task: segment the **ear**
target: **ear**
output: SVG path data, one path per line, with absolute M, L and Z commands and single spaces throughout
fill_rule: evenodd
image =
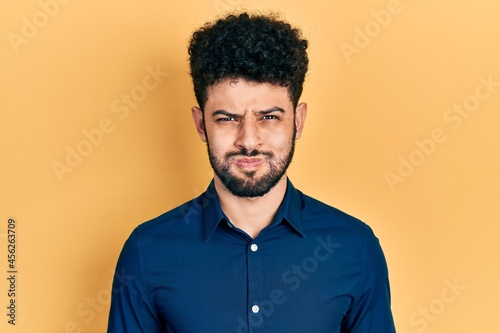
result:
M 296 108 L 295 115 L 296 139 L 300 139 L 304 126 L 307 114 L 307 103 L 303 102 L 304 103 L 300 103 Z
M 207 141 L 204 124 L 203 113 L 203 112 L 199 107 L 193 106 L 191 109 L 193 120 L 197 131 L 200 138 L 203 142 L 207 142 Z

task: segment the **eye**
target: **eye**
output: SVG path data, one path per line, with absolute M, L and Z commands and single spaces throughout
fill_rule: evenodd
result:
M 267 115 L 263 116 L 263 119 L 266 120 L 270 120 L 279 119 L 277 116 L 273 115 Z
M 233 121 L 236 119 L 232 117 L 225 117 L 223 118 L 218 118 L 217 117 L 216 122 L 226 122 Z

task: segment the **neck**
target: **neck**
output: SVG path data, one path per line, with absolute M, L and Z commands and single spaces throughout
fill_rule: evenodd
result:
M 233 225 L 247 233 L 252 239 L 256 238 L 261 231 L 263 229 L 271 223 L 285 195 L 287 184 L 287 178 L 285 174 L 282 178 L 268 193 L 261 197 L 252 198 L 240 197 L 233 195 L 220 180 L 216 175 L 214 181 L 215 186 L 222 209 Z

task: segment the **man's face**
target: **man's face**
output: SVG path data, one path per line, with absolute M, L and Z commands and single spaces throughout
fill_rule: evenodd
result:
M 216 175 L 224 186 L 234 195 L 241 197 L 259 197 L 265 195 L 282 179 L 292 159 L 295 140 L 301 136 L 307 108 L 306 104 L 299 104 L 295 113 L 286 87 L 277 86 L 267 83 L 259 83 L 251 82 L 241 79 L 234 81 L 226 79 L 208 88 L 208 99 L 205 106 L 204 115 L 197 106 L 192 109 L 195 124 L 201 139 L 207 143 L 210 162 Z

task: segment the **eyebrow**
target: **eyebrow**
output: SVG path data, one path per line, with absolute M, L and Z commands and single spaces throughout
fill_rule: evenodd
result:
M 275 112 L 285 113 L 285 110 L 283 108 L 276 106 L 275 106 L 271 108 L 266 110 L 262 110 L 258 112 L 259 114 L 264 115 L 266 115 Z
M 241 116 L 235 113 L 232 113 L 223 109 L 221 109 L 214 112 L 213 112 L 212 116 L 222 115 L 224 116 L 236 118 Z
M 261 115 L 266 115 L 275 112 L 285 113 L 285 111 L 282 107 L 275 106 L 268 109 L 258 111 L 257 113 Z M 213 116 L 222 115 L 235 118 L 241 117 L 241 115 L 234 113 L 228 111 L 223 109 L 222 109 L 214 111 L 212 115 Z

